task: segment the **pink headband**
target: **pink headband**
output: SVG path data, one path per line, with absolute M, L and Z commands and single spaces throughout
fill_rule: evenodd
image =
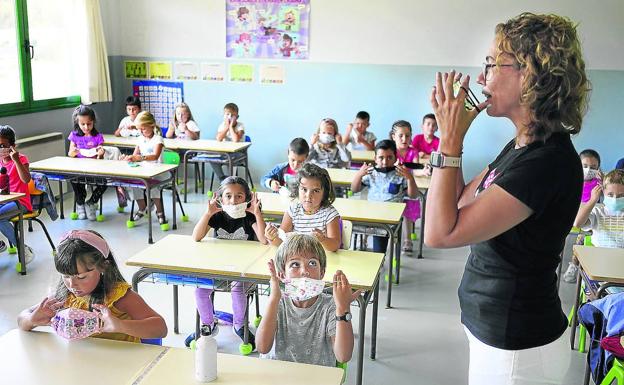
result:
M 110 251 L 109 247 L 107 243 L 104 239 L 93 233 L 89 231 L 85 230 L 71 230 L 63 235 L 61 238 L 61 242 L 62 242 L 68 239 L 79 239 L 94 247 L 103 255 L 105 259 L 108 258 Z

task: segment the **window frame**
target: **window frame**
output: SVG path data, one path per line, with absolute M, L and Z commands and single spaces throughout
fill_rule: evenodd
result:
M 16 37 L 18 49 L 18 62 L 20 73 L 20 78 L 21 96 L 23 101 L 11 103 L 0 104 L 0 117 L 25 114 L 46 111 L 63 108 L 75 107 L 81 103 L 81 99 L 79 95 L 75 95 L 50 99 L 38 100 L 33 100 L 31 61 L 29 45 L 28 12 L 27 14 L 27 0 L 15 0 Z

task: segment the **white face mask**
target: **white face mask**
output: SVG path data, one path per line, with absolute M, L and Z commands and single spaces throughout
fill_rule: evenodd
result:
M 235 205 L 222 205 L 222 210 L 229 216 L 234 219 L 239 219 L 245 217 L 246 213 L 246 209 L 248 204 L 248 202 L 243 202 L 243 203 Z
M 588 167 L 584 168 L 583 167 L 584 179 L 586 181 L 596 178 L 598 174 L 597 171 Z
M 287 278 L 282 281 L 285 286 L 282 292 L 284 296 L 296 301 L 304 301 L 315 297 L 322 293 L 325 286 L 325 283 L 321 280 L 312 279 L 307 277 L 303 277 L 301 278 Z
M 333 135 L 324 133 L 319 135 L 319 142 L 323 144 L 329 144 L 334 142 L 335 141 L 335 137 Z

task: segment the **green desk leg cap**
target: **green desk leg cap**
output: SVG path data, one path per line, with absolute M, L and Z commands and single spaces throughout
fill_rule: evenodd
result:
M 17 273 L 21 273 L 23 271 L 22 268 L 22 264 L 19 262 L 17 262 L 15 268 Z
M 243 343 L 239 345 L 239 351 L 242 355 L 246 356 L 250 354 L 253 350 L 252 345 L 249 343 L 245 344 Z
M 77 220 L 78 218 L 78 213 L 76 212 L 71 212 L 70 215 L 70 219 L 73 220 Z
M 196 340 L 192 340 L 189 346 L 192 351 L 195 351 L 197 347 L 196 344 L 197 343 Z
M 212 199 L 214 194 L 213 191 L 207 191 L 206 194 L 209 199 Z
M 129 221 L 126 221 L 126 224 L 127 228 L 134 228 L 135 226 L 135 222 L 131 220 L 127 220 Z
M 52 256 L 55 257 L 57 256 L 57 250 L 53 250 L 52 252 Z
M 170 227 L 169 223 L 164 223 L 160 225 L 161 230 L 163 231 L 167 231 L 171 228 Z
M 183 188 L 180 189 L 180 194 L 183 194 L 187 191 Z
M 13 246 L 8 248 L 8 253 L 11 254 L 17 254 L 17 247 L 15 246 Z
M 413 242 L 414 241 L 418 240 L 418 234 L 414 233 L 412 233 L 410 234 L 410 238 Z
M 262 319 L 262 316 L 258 316 L 254 319 L 253 323 L 256 328 L 260 326 L 259 325 Z
M 397 264 L 397 259 L 395 258 L 393 258 L 392 265 L 393 268 L 396 268 Z
M 117 207 L 117 212 L 119 213 L 123 213 L 125 210 L 125 208 L 120 206 Z
M 98 214 L 96 217 L 96 221 L 99 222 L 103 222 L 105 218 L 106 217 L 102 214 Z
M 347 190 L 347 195 L 348 197 L 352 197 L 353 195 L 353 191 L 351 190 Z
M 250 190 L 253 192 L 257 192 L 257 188 L 255 187 Z
M 199 188 L 203 187 L 204 184 L 203 181 L 199 181 L 198 183 L 198 187 L 201 187 Z
M 188 222 L 189 220 L 189 219 L 188 215 L 182 215 L 181 219 L 183 223 L 184 222 Z
M 178 178 L 177 180 L 177 184 L 183 184 L 183 182 L 184 182 L 182 178 Z
M 385 274 L 384 278 L 385 282 L 388 282 L 389 278 L 388 274 Z

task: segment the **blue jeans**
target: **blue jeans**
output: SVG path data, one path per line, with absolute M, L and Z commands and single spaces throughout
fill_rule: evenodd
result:
M 15 216 L 19 215 L 21 205 L 16 202 L 8 202 L 10 203 L 0 204 L 0 219 L 0 231 L 9 241 L 12 245 L 17 246 L 17 241 L 15 235 L 15 230 L 9 219 Z

